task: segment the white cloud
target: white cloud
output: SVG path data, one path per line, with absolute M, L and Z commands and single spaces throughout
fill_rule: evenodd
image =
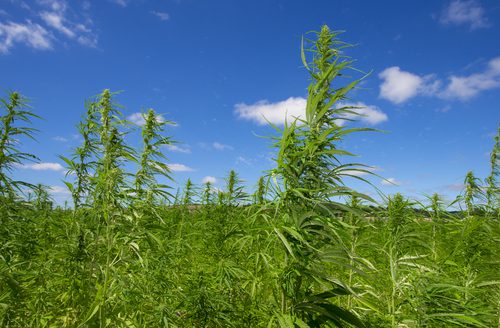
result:
M 81 22 L 68 19 L 68 12 L 72 13 L 72 17 L 75 16 L 65 1 L 61 0 L 40 0 L 38 2 L 50 11 L 41 11 L 40 16 L 47 26 L 61 33 L 69 39 L 73 39 L 84 46 L 93 47 L 97 47 L 97 37 L 88 25 L 93 23 L 87 16 L 85 25 Z
M 235 105 L 235 112 L 240 118 L 252 121 L 260 125 L 268 124 L 267 120 L 272 123 L 278 125 L 284 124 L 285 120 L 290 122 L 297 118 L 305 118 L 305 111 L 307 103 L 307 99 L 300 97 L 290 97 L 288 99 L 274 103 L 270 103 L 265 100 L 260 101 L 252 105 L 248 105 L 240 103 Z M 375 106 L 370 106 L 358 101 L 357 103 L 339 103 L 338 106 L 349 106 L 360 107 L 351 110 L 360 114 L 360 116 L 352 114 L 346 115 L 346 118 L 358 120 L 368 124 L 373 125 L 383 122 L 387 120 L 387 115 L 380 110 Z M 342 120 L 338 122 L 342 125 Z
M 489 62 L 486 70 L 480 73 L 472 74 L 468 76 L 456 76 L 454 75 L 449 78 L 450 82 L 444 91 L 440 95 L 444 98 L 456 98 L 462 100 L 467 100 L 477 95 L 482 91 L 488 90 L 500 87 L 500 57 L 496 57 Z
M 170 15 L 169 14 L 165 12 L 155 11 L 151 11 L 151 15 L 152 14 L 159 18 L 160 20 L 165 21 L 169 20 L 170 19 Z
M 364 122 L 371 125 L 375 125 L 388 120 L 388 118 L 386 114 L 378 109 L 378 108 L 379 107 L 366 105 L 362 103 L 358 103 L 354 106 L 361 107 L 354 110 L 356 112 L 361 116 L 359 119 Z
M 78 21 L 78 17 L 74 13 L 68 6 L 66 1 L 60 0 L 38 0 L 37 3 L 44 8 L 38 13 L 46 27 L 28 20 L 24 23 L 12 22 L 0 23 L 0 53 L 6 54 L 17 44 L 22 44 L 37 50 L 43 50 L 52 49 L 54 41 L 57 41 L 56 37 L 50 32 L 51 29 L 60 33 L 65 37 L 73 40 L 85 46 L 92 47 L 96 47 L 97 43 L 97 37 L 88 25 L 93 23 L 90 18 L 87 17 L 84 24 Z M 68 12 L 72 13 L 73 20 L 68 19 Z M 29 7 L 28 10 L 33 11 Z
M 50 186 L 49 188 L 49 192 L 53 194 L 55 194 L 68 195 L 72 193 L 66 188 L 68 187 L 60 186 Z
M 62 12 L 42 12 L 40 15 L 41 17 L 47 25 L 55 29 L 70 38 L 74 38 L 75 36 L 75 32 L 65 26 L 64 21 L 65 20 L 64 16 Z
M 367 105 L 361 102 L 355 103 L 340 103 L 339 107 L 347 106 L 348 107 L 356 107 L 348 110 L 355 112 L 359 115 L 351 114 L 344 115 L 344 117 L 351 120 L 355 120 L 363 122 L 370 125 L 375 125 L 384 122 L 388 120 L 388 116 L 377 107 L 375 106 Z M 346 122 L 340 119 L 338 121 L 340 125 Z
M 44 28 L 38 24 L 35 24 L 30 21 L 23 24 L 11 22 L 4 23 L 0 23 L 0 53 L 6 54 L 17 43 L 25 45 L 38 50 L 45 50 L 52 49 L 52 38 L 49 32 Z
M 374 166 L 369 166 L 367 167 L 358 167 L 358 168 L 363 171 L 354 170 L 356 169 L 348 170 L 344 170 L 343 169 L 342 174 L 360 177 L 360 176 L 364 176 L 369 174 L 369 172 L 374 172 L 379 171 L 382 169 L 381 168 Z
M 379 76 L 383 81 L 380 87 L 380 97 L 384 98 L 396 104 L 402 103 L 418 95 L 433 96 L 445 99 L 456 99 L 464 101 L 474 97 L 483 91 L 500 88 L 500 57 L 496 57 L 489 61 L 487 68 L 482 72 L 473 74 L 466 76 L 459 76 L 453 75 L 448 78 L 449 82 L 444 86 L 441 80 L 437 79 L 434 75 L 420 76 L 410 72 L 402 71 L 398 66 L 390 67 L 381 72 Z
M 57 163 L 45 162 L 41 162 L 43 163 L 25 164 L 21 165 L 20 167 L 25 169 L 29 169 L 39 171 L 51 170 L 52 171 L 63 171 L 65 170 L 63 166 L 61 164 Z
M 233 150 L 234 148 L 232 146 L 224 144 L 217 142 L 213 142 L 212 147 L 216 150 L 220 151 L 229 150 Z
M 173 163 L 167 165 L 171 171 L 176 172 L 189 172 L 194 171 L 194 169 L 187 166 L 183 164 Z
M 383 185 L 392 186 L 400 186 L 402 183 L 398 180 L 394 178 L 388 178 L 381 181 L 382 186 Z
M 260 125 L 265 125 L 269 122 L 274 124 L 281 125 L 286 121 L 291 122 L 296 118 L 300 118 L 304 117 L 307 100 L 301 97 L 291 97 L 287 99 L 275 103 L 271 103 L 266 100 L 261 100 L 254 104 L 249 105 L 241 103 L 235 105 L 235 112 L 240 118 L 252 121 Z
M 422 87 L 424 82 L 423 78 L 417 75 L 401 70 L 397 65 L 386 69 L 379 74 L 379 76 L 383 81 L 380 87 L 380 97 L 384 98 L 394 103 L 399 104 L 417 95 L 419 91 Z
M 183 147 L 175 145 L 167 145 L 166 147 L 169 151 L 183 153 L 191 153 L 191 149 L 187 147 Z
M 127 119 L 128 120 L 134 124 L 138 125 L 139 126 L 143 126 L 145 123 L 144 114 L 139 112 L 137 112 L 128 116 Z M 156 119 L 158 122 L 163 122 L 166 120 L 161 116 L 163 115 L 158 115 L 157 114 Z
M 469 25 L 470 29 L 473 30 L 481 28 L 487 28 L 491 25 L 485 15 L 485 11 L 477 1 L 473 0 L 453 0 L 443 10 L 439 19 L 440 23 L 444 25 Z
M 217 180 L 215 177 L 211 176 L 206 176 L 202 179 L 202 183 L 206 183 L 208 182 L 212 184 L 214 184 L 218 181 Z

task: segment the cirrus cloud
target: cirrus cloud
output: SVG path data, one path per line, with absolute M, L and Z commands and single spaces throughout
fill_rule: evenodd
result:
M 52 36 L 45 28 L 38 24 L 28 21 L 24 23 L 6 22 L 8 23 L 0 23 L 0 53 L 6 54 L 10 52 L 11 48 L 13 48 L 15 44 L 22 44 L 37 50 L 47 50 L 52 49 Z

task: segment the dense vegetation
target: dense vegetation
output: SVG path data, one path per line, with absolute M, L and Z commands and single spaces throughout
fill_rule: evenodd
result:
M 47 187 L 14 180 L 11 170 L 36 156 L 20 151 L 19 139 L 33 136 L 34 130 L 28 125 L 35 116 L 19 93 L 13 92 L 1 102 L 0 120 L 0 327 L 489 327 L 500 327 L 500 279 L 499 275 L 500 213 L 498 185 L 500 150 L 498 133 L 491 155 L 491 174 L 482 182 L 470 172 L 466 175 L 463 193 L 451 204 L 447 204 L 435 193 L 424 205 L 400 195 L 384 196 L 381 204 L 346 186 L 344 176 L 363 180 L 361 173 L 371 173 L 368 167 L 344 160 L 353 154 L 338 147 L 348 134 L 370 130 L 338 122 L 356 119 L 357 108 L 340 105 L 360 80 L 351 80 L 343 87 L 341 82 L 352 70 L 352 60 L 343 56 L 347 45 L 325 26 L 304 43 L 302 54 L 304 64 L 311 77 L 305 117 L 288 122 L 272 138 L 276 149 L 275 168 L 264 174 L 250 195 L 235 171 L 229 172 L 224 190 L 215 189 L 211 184 L 196 187 L 189 179 L 181 192 L 173 196 L 169 188 L 170 170 L 161 148 L 174 142 L 164 135 L 164 127 L 173 122 L 163 121 L 152 109 L 143 114 L 142 149 L 136 150 L 125 145 L 124 136 L 131 130 L 114 103 L 115 95 L 108 90 L 86 103 L 86 113 L 78 128 L 84 142 L 71 155 L 61 158 L 68 166 L 67 186 L 72 195 L 72 208 L 53 207 Z M 125 171 L 126 163 L 134 163 L 137 171 Z

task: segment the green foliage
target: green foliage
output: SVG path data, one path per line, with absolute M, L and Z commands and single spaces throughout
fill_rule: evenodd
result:
M 169 137 L 162 137 L 161 133 L 167 124 L 173 125 L 173 122 L 163 120 L 153 109 L 149 109 L 147 113 L 142 115 L 145 123 L 142 129 L 142 133 L 143 149 L 138 160 L 139 164 L 139 168 L 135 175 L 134 188 L 135 196 L 139 202 L 143 202 L 147 205 L 153 205 L 156 196 L 161 196 L 164 200 L 172 195 L 165 191 L 169 186 L 157 182 L 157 175 L 172 181 L 169 166 L 163 162 L 167 160 L 165 156 L 161 151 L 161 147 L 173 144 Z
M 38 118 L 38 116 L 31 112 L 27 103 L 27 99 L 17 92 L 10 92 L 7 99 L 0 98 L 0 194 L 0 199 L 7 197 L 10 198 L 15 198 L 16 191 L 20 191 L 21 187 L 32 187 L 34 186 L 26 182 L 13 180 L 9 174 L 16 165 L 22 165 L 24 161 L 36 161 L 38 158 L 34 155 L 29 153 L 23 152 L 19 149 L 19 138 L 25 137 L 29 138 L 33 138 L 34 129 L 28 126 L 18 125 L 22 123 L 30 124 L 32 118 Z
M 262 205 L 267 201 L 266 196 L 268 192 L 268 182 L 270 181 L 266 181 L 265 177 L 263 176 L 262 176 L 258 179 L 254 194 L 253 195 L 253 203 L 256 204 Z
M 356 107 L 346 105 L 342 102 L 347 99 L 347 95 L 362 80 L 356 79 L 344 86 L 333 85 L 336 81 L 346 75 L 345 71 L 354 71 L 351 65 L 353 61 L 344 56 L 342 50 L 349 46 L 338 39 L 338 32 L 332 32 L 325 24 L 319 32 L 314 33 L 316 40 L 307 40 L 312 45 L 307 49 L 302 51 L 303 62 L 309 73 L 312 81 L 308 88 L 308 94 L 305 118 L 296 118 L 291 122 L 286 122 L 283 129 L 276 128 L 282 136 L 276 138 L 275 147 L 279 149 L 276 159 L 276 168 L 271 172 L 271 176 L 277 180 L 276 188 L 280 189 L 280 198 L 286 208 L 298 203 L 302 206 L 313 206 L 318 202 L 330 200 L 334 197 L 344 197 L 355 193 L 343 184 L 342 177 L 347 175 L 359 178 L 355 173 L 359 171 L 370 172 L 361 165 L 353 163 L 341 163 L 341 156 L 354 156 L 350 152 L 338 148 L 340 142 L 351 133 L 371 130 L 364 128 L 345 127 L 343 123 L 347 121 L 352 121 L 357 114 Z M 307 61 L 307 54 L 312 56 L 311 61 Z M 358 197 L 368 198 L 365 194 Z
M 500 192 L 499 188 L 500 166 L 500 126 L 494 140 L 494 145 L 490 155 L 490 175 L 486 179 L 486 195 L 489 207 L 493 209 L 495 208 L 500 208 Z M 500 211 L 496 214 L 500 217 Z
M 226 188 L 223 194 L 222 199 L 223 204 L 230 205 L 237 205 L 246 202 L 248 195 L 244 192 L 244 188 L 240 179 L 235 170 L 231 170 L 228 175 L 226 179 Z
M 194 185 L 191 180 L 191 179 L 188 178 L 184 187 L 184 193 L 182 203 L 183 205 L 187 205 L 192 203 L 193 202 L 193 198 L 195 195 Z
M 84 141 L 70 157 L 61 157 L 68 166 L 68 186 L 74 201 L 74 209 L 54 207 L 47 187 L 13 180 L 9 173 L 15 166 L 36 157 L 19 151 L 17 141 L 18 136 L 31 137 L 33 128 L 17 126 L 18 122 L 29 123 L 34 114 L 27 110 L 26 101 L 17 93 L 11 93 L 8 100 L 2 100 L 0 154 L 0 327 L 382 327 L 498 327 L 500 318 L 500 277 L 499 273 L 500 233 L 497 196 L 498 140 L 497 135 L 492 157 L 492 172 L 484 185 L 470 172 L 466 175 L 464 192 L 449 205 L 437 194 L 430 196 L 427 204 L 418 203 L 399 194 L 387 197 L 383 206 L 345 186 L 342 177 L 370 171 L 358 164 L 344 164 L 340 158 L 351 153 L 338 148 L 340 142 L 351 133 L 366 130 L 344 126 L 339 120 L 353 119 L 356 109 L 340 103 L 360 80 L 355 80 L 343 87 L 334 85 L 353 62 L 342 55 L 345 45 L 325 25 L 307 50 L 312 57 L 307 62 L 306 49 L 301 53 L 312 80 L 308 89 L 307 116 L 286 124 L 275 144 L 278 149 L 275 168 L 265 177 L 260 178 L 251 199 L 245 191 L 245 185 L 234 170 L 229 172 L 224 190 L 217 190 L 209 181 L 199 191 L 189 179 L 173 200 L 168 186 L 158 181 L 171 179 L 170 169 L 160 148 L 173 142 L 162 134 L 167 123 L 152 109 L 143 114 L 142 147 L 139 154 L 125 144 L 124 136 L 130 132 L 114 101 L 115 94 L 107 90 L 86 103 L 86 114 L 78 128 Z M 22 198 L 18 190 L 26 185 L 32 188 L 27 198 Z M 456 212 L 456 204 L 466 204 L 464 209 Z M 134 173 L 127 171 L 128 165 L 136 165 Z

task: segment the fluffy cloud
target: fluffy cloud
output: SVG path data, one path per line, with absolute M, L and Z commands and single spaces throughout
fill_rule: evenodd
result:
M 340 103 L 339 106 L 353 107 L 350 111 L 357 113 L 358 114 L 350 114 L 344 115 L 345 118 L 351 120 L 357 120 L 370 125 L 375 125 L 384 122 L 388 120 L 388 116 L 377 107 L 373 106 L 367 105 L 361 102 L 355 103 Z M 342 125 L 345 123 L 345 120 L 338 119 L 338 123 Z
M 252 121 L 260 125 L 266 125 L 268 122 L 279 125 L 283 125 L 286 119 L 289 123 L 296 118 L 300 118 L 304 117 L 307 100 L 301 97 L 291 97 L 287 99 L 275 103 L 271 103 L 266 100 L 261 100 L 254 104 L 249 105 L 241 103 L 235 105 L 235 112 L 240 118 Z
M 485 11 L 477 1 L 473 0 L 454 0 L 449 3 L 449 5 L 444 8 L 439 19 L 440 23 L 444 25 L 469 25 L 470 29 L 473 30 L 481 28 L 485 28 L 490 26 L 489 22 L 485 15 Z
M 456 98 L 462 100 L 467 100 L 475 96 L 482 91 L 488 90 L 500 87 L 500 57 L 497 57 L 489 61 L 487 68 L 483 72 L 472 74 L 468 76 L 451 76 L 449 79 L 449 83 L 445 90 L 440 95 L 445 98 Z
M 139 125 L 137 126 L 142 126 L 145 124 L 145 120 L 143 114 L 144 113 L 137 112 L 128 116 L 127 119 L 128 120 L 134 124 Z M 158 122 L 163 122 L 166 120 L 161 116 L 163 115 L 158 115 L 157 114 L 156 119 Z
M 173 163 L 167 165 L 171 171 L 176 172 L 189 172 L 194 171 L 194 169 L 183 164 Z
M 25 45 L 38 50 L 45 50 L 52 49 L 52 38 L 49 32 L 44 28 L 38 24 L 32 23 L 30 20 L 25 23 L 13 23 L 15 22 L 0 23 L 0 53 L 4 54 L 9 53 L 10 50 L 16 43 Z
M 400 186 L 402 183 L 398 180 L 394 178 L 388 178 L 381 181 L 382 186 L 383 185 L 392 186 Z
M 251 105 L 244 104 L 240 103 L 235 105 L 235 112 L 240 118 L 252 121 L 260 125 L 268 124 L 268 121 L 277 125 L 282 125 L 286 121 L 290 122 L 298 118 L 305 118 L 305 111 L 307 103 L 307 99 L 300 97 L 291 97 L 285 100 L 273 103 L 263 100 Z M 350 114 L 343 117 L 350 119 L 355 119 L 371 125 L 377 124 L 388 120 L 387 115 L 375 106 L 369 106 L 361 102 L 356 103 L 340 103 L 339 106 L 347 106 L 360 107 L 351 110 L 360 114 L 358 115 Z M 340 119 L 339 124 L 343 123 Z
M 202 183 L 206 183 L 208 182 L 212 184 L 214 184 L 218 181 L 217 180 L 215 177 L 211 176 L 206 176 L 202 179 Z
M 390 67 L 381 72 L 379 76 L 383 81 L 380 86 L 380 97 L 388 100 L 396 104 L 400 104 L 416 96 L 421 95 L 432 96 L 444 99 L 456 99 L 464 101 L 474 97 L 481 92 L 492 89 L 500 88 L 500 57 L 496 57 L 489 61 L 486 69 L 479 73 L 475 73 L 467 76 L 461 76 L 451 75 L 448 79 L 448 83 L 443 83 L 433 75 L 421 76 L 410 72 L 402 71 L 398 66 Z
M 402 71 L 397 65 L 386 69 L 379 74 L 379 78 L 383 80 L 382 84 L 380 86 L 380 97 L 388 100 L 396 104 L 402 103 L 417 95 L 423 88 L 424 82 L 424 78 L 410 72 Z
M 65 170 L 63 166 L 61 164 L 57 163 L 45 162 L 41 162 L 43 163 L 25 164 L 21 165 L 20 167 L 24 169 L 29 169 L 39 171 L 43 171 L 47 170 L 54 171 L 63 171 Z

